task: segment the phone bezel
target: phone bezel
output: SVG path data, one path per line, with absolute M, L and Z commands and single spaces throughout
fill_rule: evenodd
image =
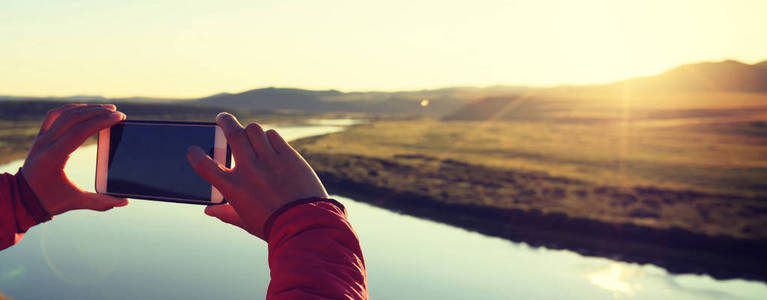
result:
M 108 168 L 109 162 L 110 140 L 110 128 L 99 130 L 97 141 L 97 157 L 96 168 L 95 189 L 97 193 L 121 197 L 183 203 L 210 205 L 225 203 L 226 201 L 221 193 L 218 189 L 211 185 L 211 196 L 210 201 L 169 197 L 144 195 L 137 195 L 117 193 L 112 193 L 107 190 Z M 231 167 L 232 161 L 231 152 L 222 129 L 216 123 L 210 122 L 188 122 L 166 121 L 125 120 L 117 124 L 137 124 L 162 126 L 166 125 L 181 126 L 202 126 L 206 127 L 215 126 L 214 147 L 214 155 L 213 159 L 217 162 L 227 167 Z

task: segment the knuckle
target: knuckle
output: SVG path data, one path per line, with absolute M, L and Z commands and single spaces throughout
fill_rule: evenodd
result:
M 48 144 L 50 141 L 50 135 L 49 130 L 38 135 L 35 139 L 34 145 L 35 144 Z
M 76 104 L 68 104 L 64 105 L 52 108 L 48 110 L 47 109 L 46 115 L 51 115 L 70 109 L 77 106 Z
M 216 180 L 213 182 L 211 182 L 225 197 L 230 196 L 229 193 L 233 186 L 229 179 L 226 175 L 219 175 L 221 176 L 217 176 Z
M 248 125 L 247 124 L 246 130 L 250 132 L 258 133 L 263 132 L 263 128 L 257 123 L 252 123 Z
M 70 110 L 66 110 L 60 113 L 58 120 L 59 119 L 66 121 L 67 121 L 73 117 L 77 112 L 77 110 L 76 109 L 72 109 Z
M 83 134 L 86 133 L 93 122 L 88 122 L 84 123 L 78 124 L 74 126 L 69 130 L 69 134 L 65 135 L 64 136 L 64 137 L 69 136 L 78 136 Z
M 55 108 L 47 110 L 45 115 L 47 116 L 45 117 L 49 117 L 57 113 L 61 108 Z
M 234 130 L 230 130 L 225 132 L 225 136 L 227 139 L 228 140 L 233 140 L 235 136 L 235 134 Z
M 36 138 L 35 139 L 35 143 L 37 143 L 46 140 L 49 135 L 49 134 L 47 131 L 39 134 L 38 134 Z
M 226 138 L 229 140 L 237 139 L 242 137 L 243 130 L 238 128 L 234 128 L 230 130 L 229 130 L 226 132 L 225 133 Z

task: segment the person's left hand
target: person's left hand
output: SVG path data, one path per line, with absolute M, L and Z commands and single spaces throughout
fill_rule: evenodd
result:
M 111 104 L 69 104 L 51 110 L 47 113 L 35 142 L 27 156 L 21 172 L 23 177 L 37 197 L 45 210 L 52 215 L 57 215 L 74 209 L 87 209 L 103 211 L 119 206 L 124 206 L 128 204 L 128 199 L 115 197 L 83 191 L 70 180 L 64 172 L 64 168 L 72 152 L 84 143 L 86 139 L 102 129 L 107 128 L 125 119 L 125 115 L 117 111 L 115 106 Z

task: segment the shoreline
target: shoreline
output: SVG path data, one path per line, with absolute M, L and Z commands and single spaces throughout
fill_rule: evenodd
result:
M 762 254 L 767 253 L 767 238 L 746 238 L 696 232 L 676 226 L 654 227 L 624 222 L 612 222 L 582 217 L 573 217 L 561 212 L 545 212 L 538 209 L 500 208 L 467 202 L 459 203 L 449 203 L 418 192 L 418 187 L 387 186 L 364 181 L 366 177 L 343 170 L 345 166 L 370 162 L 381 167 L 367 171 L 378 175 L 384 169 L 398 170 L 397 162 L 365 157 L 301 152 L 313 167 L 330 193 L 347 197 L 399 213 L 431 220 L 475 232 L 537 247 L 569 250 L 585 256 L 595 256 L 632 263 L 657 265 L 674 274 L 706 274 L 718 279 L 743 279 L 767 282 L 767 258 Z M 475 174 L 483 170 L 479 167 L 470 171 Z M 318 137 L 305 138 L 310 140 Z
M 0 158 L 0 165 L 5 165 L 17 160 L 24 159 L 26 158 L 26 153 L 24 152 L 14 152 Z
M 29 149 L 23 151 L 13 151 L 8 153 L 0 158 L 0 165 L 5 165 L 17 160 L 21 160 L 25 159 Z M 88 138 L 80 147 L 92 145 L 96 143 L 96 138 Z M 30 144 L 27 148 L 31 148 L 32 144 Z
M 631 224 L 613 224 L 582 218 L 570 218 L 561 214 L 550 214 L 532 213 L 521 210 L 503 210 L 473 205 L 444 204 L 421 196 L 373 187 L 338 178 L 323 172 L 317 173 L 330 193 L 347 197 L 398 213 L 418 217 L 518 243 L 524 243 L 532 247 L 543 247 L 551 249 L 572 251 L 584 256 L 593 256 L 640 264 L 651 264 L 661 267 L 674 274 L 688 274 L 709 275 L 716 279 L 743 279 L 767 282 L 767 259 L 764 255 L 767 250 L 767 240 L 752 240 L 738 239 L 722 236 L 709 236 L 678 228 L 658 229 Z

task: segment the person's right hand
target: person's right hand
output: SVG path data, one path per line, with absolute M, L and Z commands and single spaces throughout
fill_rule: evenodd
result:
M 301 199 L 328 196 L 320 180 L 305 160 L 274 130 L 264 131 L 259 124 L 253 123 L 244 128 L 230 113 L 222 113 L 217 116 L 217 122 L 224 132 L 236 162 L 235 167 L 230 169 L 215 162 L 200 147 L 192 146 L 188 152 L 188 159 L 198 174 L 222 192 L 228 204 L 208 206 L 204 212 L 224 222 L 238 226 L 252 234 L 264 239 L 264 224 L 271 214 L 286 204 Z

